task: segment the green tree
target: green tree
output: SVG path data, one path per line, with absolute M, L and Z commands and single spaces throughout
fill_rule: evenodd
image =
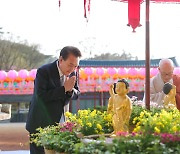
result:
M 133 59 L 138 60 L 137 56 L 135 57 L 130 54 L 131 53 L 126 53 L 124 50 L 123 53 L 121 55 L 117 53 L 112 53 L 114 54 L 108 53 L 103 53 L 100 55 L 94 55 L 94 57 L 86 59 L 89 60 L 109 60 L 107 61 L 116 60 L 135 60 Z
M 39 52 L 39 48 L 38 45 L 29 45 L 26 43 L 16 43 L 15 41 L 9 40 L 0 39 L 0 70 L 7 70 L 5 71 L 12 69 L 18 70 L 23 69 L 27 69 L 29 70 L 33 68 L 36 68 L 47 62 L 47 58 L 49 62 L 52 59 L 55 59 L 50 55 L 45 55 Z
M 0 27 L 0 34 L 3 34 L 2 27 Z

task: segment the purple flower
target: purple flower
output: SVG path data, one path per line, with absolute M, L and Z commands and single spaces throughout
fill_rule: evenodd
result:
M 72 132 L 76 127 L 75 123 L 69 122 L 65 122 L 67 123 L 60 124 L 60 131 L 63 132 L 67 131 Z
M 138 134 L 134 132 L 131 133 L 132 136 L 136 136 Z
M 163 133 L 161 134 L 160 135 L 161 141 L 162 143 L 175 142 L 179 142 L 180 140 L 180 135 L 178 134 L 171 134 L 167 133 Z

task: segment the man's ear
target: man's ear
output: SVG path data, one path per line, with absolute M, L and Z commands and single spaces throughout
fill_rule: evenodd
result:
M 63 57 L 61 56 L 59 56 L 59 65 L 62 64 L 63 60 Z
M 62 56 L 59 56 L 59 62 L 62 62 L 63 59 Z

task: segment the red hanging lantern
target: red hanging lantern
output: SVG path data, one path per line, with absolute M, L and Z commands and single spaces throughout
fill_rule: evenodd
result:
M 128 0 L 128 23 L 127 25 L 132 27 L 133 29 L 133 31 L 134 33 L 136 28 L 141 26 L 140 21 L 140 6 L 141 0 Z
M 87 22 L 88 22 L 90 11 L 90 4 L 91 0 L 84 0 L 84 16 L 87 20 Z
M 61 5 L 61 0 L 59 0 L 59 9 Z

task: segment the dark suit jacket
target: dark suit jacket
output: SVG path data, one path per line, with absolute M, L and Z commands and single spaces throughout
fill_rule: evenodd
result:
M 47 64 L 41 67 L 37 70 L 36 78 L 34 84 L 34 91 L 32 99 L 30 105 L 28 116 L 26 124 L 26 129 L 31 133 L 35 133 L 37 128 L 40 127 L 44 128 L 45 127 L 49 125 L 54 125 L 59 122 L 62 114 L 64 110 L 63 110 L 65 105 L 68 104 L 69 100 L 72 99 L 77 99 L 79 94 L 80 94 L 77 81 L 74 87 L 74 88 L 78 90 L 77 92 L 69 93 L 65 93 L 65 89 L 60 82 L 60 78 L 56 63 L 57 61 L 54 62 L 49 64 Z M 74 71 L 70 76 L 74 75 L 78 76 L 76 75 Z

